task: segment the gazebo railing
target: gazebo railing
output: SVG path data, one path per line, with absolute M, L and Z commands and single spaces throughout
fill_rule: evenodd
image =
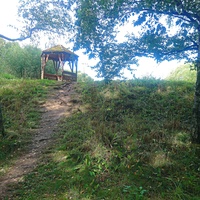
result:
M 72 72 L 64 71 L 63 70 L 62 75 L 50 74 L 46 73 L 44 74 L 44 78 L 52 80 L 58 80 L 63 81 L 61 80 L 65 81 L 76 82 L 77 80 L 77 74 Z
M 77 79 L 77 74 L 72 72 L 65 71 L 64 70 L 62 74 L 63 80 L 70 81 L 75 81 L 76 83 Z
M 60 75 L 53 74 L 49 74 L 45 73 L 44 76 L 44 78 L 52 80 L 62 80 L 62 76 Z

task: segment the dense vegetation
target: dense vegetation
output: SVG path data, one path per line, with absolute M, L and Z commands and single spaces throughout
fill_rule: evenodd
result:
M 199 48 L 200 34 L 200 12 L 199 1 L 193 0 L 134 0 L 128 1 L 130 0 L 99 0 L 95 1 L 83 0 L 73 0 L 68 3 L 74 5 L 75 3 L 74 10 L 76 18 L 75 25 L 76 30 L 75 39 L 75 48 L 79 49 L 82 48 L 88 53 L 90 57 L 94 57 L 99 58 L 99 62 L 94 67 L 97 71 L 99 76 L 104 78 L 111 79 L 114 77 L 121 76 L 123 69 L 132 69 L 132 64 L 136 64 L 138 60 L 138 57 L 151 57 L 160 62 L 164 60 L 179 60 L 183 59 L 191 63 L 193 62 L 197 68 L 200 68 L 200 52 Z M 118 37 L 118 32 L 119 30 L 127 34 L 124 38 Z M 22 6 L 22 12 L 27 13 L 27 5 Z M 25 0 L 28 2 L 31 0 Z M 63 4 L 58 6 L 64 6 Z M 33 1 L 38 2 L 38 0 Z
M 35 79 L 40 78 L 41 68 L 40 70 L 41 62 L 41 54 L 42 50 L 36 47 L 29 45 L 24 46 L 20 46 L 20 44 L 16 42 L 15 43 L 9 42 L 4 41 L 6 40 L 0 39 L 0 65 L 1 69 L 0 74 L 9 74 L 8 76 L 12 75 L 19 78 L 28 78 Z M 48 63 L 46 69 L 47 72 L 54 72 L 53 64 L 49 62 Z
M 101 82 L 95 82 L 90 79 L 86 78 L 88 81 L 78 83 L 76 90 L 78 95 L 72 98 L 81 104 L 79 108 L 72 116 L 65 119 L 60 123 L 60 129 L 55 135 L 55 145 L 43 156 L 43 162 L 31 173 L 26 176 L 23 182 L 16 186 L 15 191 L 15 199 L 110 199 L 150 199 L 154 200 L 159 199 L 189 199 L 196 200 L 200 198 L 199 155 L 199 147 L 190 144 L 190 137 L 193 122 L 192 109 L 194 87 L 192 83 L 181 81 L 167 81 L 152 79 L 142 79 L 126 81 L 114 81 L 108 84 Z

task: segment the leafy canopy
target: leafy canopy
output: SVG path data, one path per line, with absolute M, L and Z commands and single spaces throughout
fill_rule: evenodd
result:
M 159 62 L 164 60 L 185 59 L 190 62 L 198 63 L 200 53 L 198 53 L 199 46 L 200 20 L 200 4 L 199 0 L 94 0 L 41 0 L 22 0 L 20 4 L 19 14 L 23 19 L 25 23 L 24 30 L 24 36 L 33 31 L 36 33 L 40 31 L 44 31 L 49 33 L 66 35 L 69 32 L 73 33 L 71 39 L 75 44 L 74 49 L 77 50 L 83 48 L 90 58 L 98 58 L 99 62 L 94 67 L 98 72 L 98 77 L 103 77 L 107 79 L 111 79 L 117 76 L 122 76 L 122 71 L 124 68 L 131 70 L 131 64 L 137 64 L 138 57 L 145 56 L 154 58 Z M 118 27 L 122 26 L 128 22 L 139 30 L 137 34 L 131 33 L 122 41 L 118 41 L 116 37 L 118 33 Z
M 20 78 L 38 78 L 40 77 L 40 73 L 41 57 L 41 49 L 28 45 L 22 47 L 16 42 L 7 42 L 2 39 L 0 39 L 0 64 L 1 70 L 0 74 L 4 74 L 4 73 L 13 75 Z
M 158 61 L 178 59 L 185 59 L 190 62 L 196 62 L 199 45 L 200 17 L 200 2 L 197 0 L 121 0 L 114 1 L 106 0 L 99 0 L 95 1 L 87 0 L 82 0 L 78 5 L 76 12 L 77 21 L 76 22 L 78 33 L 76 36 L 76 49 L 85 48 L 87 53 L 92 57 L 100 57 L 100 62 L 94 67 L 99 71 L 99 76 L 111 78 L 120 74 L 121 69 L 125 68 L 131 64 L 129 63 L 136 63 L 138 57 L 145 56 L 154 58 Z M 129 34 L 124 42 L 120 42 L 116 40 L 117 32 L 117 27 L 124 25 L 127 22 L 140 29 L 139 34 Z

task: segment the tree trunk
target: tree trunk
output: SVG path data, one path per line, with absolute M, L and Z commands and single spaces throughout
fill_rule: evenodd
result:
M 0 104 L 0 134 L 2 134 L 4 136 L 5 135 L 3 122 L 3 118 L 1 106 Z
M 199 34 L 198 47 L 198 54 L 196 66 L 197 70 L 196 85 L 195 90 L 194 105 L 194 109 L 195 125 L 195 129 L 194 133 L 192 137 L 192 142 L 195 143 L 200 144 L 200 36 Z

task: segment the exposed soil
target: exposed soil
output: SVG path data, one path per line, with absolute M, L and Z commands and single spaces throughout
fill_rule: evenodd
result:
M 12 199 L 12 191 L 13 185 L 17 184 L 18 182 L 23 181 L 24 176 L 32 171 L 38 165 L 40 158 L 48 147 L 51 146 L 54 141 L 53 138 L 54 133 L 57 129 L 57 126 L 61 119 L 66 116 L 70 116 L 72 112 L 78 109 L 79 106 L 77 102 L 74 98 L 76 94 L 74 90 L 76 83 L 67 84 L 66 83 L 59 86 L 54 87 L 49 96 L 47 100 L 41 105 L 41 109 L 42 115 L 40 125 L 38 129 L 34 130 L 34 135 L 31 143 L 27 147 L 26 153 L 18 158 L 13 165 L 8 171 L 0 180 L 0 200 L 7 199 Z

